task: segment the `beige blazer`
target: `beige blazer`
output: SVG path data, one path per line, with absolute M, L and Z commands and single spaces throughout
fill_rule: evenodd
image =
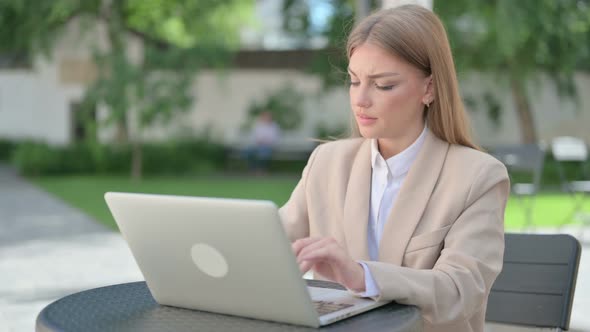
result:
M 280 210 L 281 219 L 291 240 L 309 236 L 332 236 L 354 260 L 366 262 L 380 291 L 379 299 L 390 300 L 420 307 L 424 322 L 424 331 L 483 331 L 487 299 L 492 284 L 502 268 L 504 245 L 504 212 L 509 190 L 509 181 L 505 166 L 489 155 L 470 148 L 446 143 L 428 132 L 421 150 L 405 179 L 386 223 L 380 245 L 378 261 L 369 261 L 367 238 L 371 178 L 370 141 L 362 138 L 342 140 L 319 145 L 313 152 L 299 182 L 288 201 Z

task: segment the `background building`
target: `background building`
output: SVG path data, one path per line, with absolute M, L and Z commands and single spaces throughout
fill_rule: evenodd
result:
M 242 50 L 236 54 L 233 66 L 222 71 L 211 69 L 201 70 L 195 79 L 193 89 L 195 101 L 188 113 L 180 116 L 165 127 L 151 128 L 145 132 L 146 138 L 156 140 L 188 133 L 199 133 L 207 129 L 213 138 L 228 144 L 238 144 L 243 141 L 243 133 L 240 129 L 247 119 L 249 107 L 255 102 L 259 102 L 283 87 L 289 87 L 305 96 L 302 105 L 304 117 L 301 127 L 294 131 L 285 133 L 282 144 L 307 146 L 311 142 L 306 139 L 318 136 L 318 127 L 333 129 L 347 127 L 349 110 L 347 88 L 344 81 L 342 87 L 326 91 L 322 90 L 322 81 L 316 76 L 306 72 L 313 57 L 326 43 L 319 37 L 308 40 L 305 45 L 282 30 L 281 1 L 256 1 L 254 26 L 244 28 L 241 34 Z M 0 138 L 16 140 L 31 139 L 62 145 L 80 140 L 85 134 L 77 110 L 86 87 L 96 76 L 96 68 L 92 61 L 92 45 L 104 45 L 105 26 L 99 21 L 91 31 L 81 35 L 80 21 L 72 20 L 49 57 L 37 57 L 27 64 L 8 61 L 6 55 L 0 65 Z M 480 102 L 468 104 L 477 140 L 484 146 L 519 142 L 520 136 L 512 95 L 504 82 L 476 73 L 468 73 L 460 76 L 463 96 Z M 590 141 L 590 131 L 586 130 L 590 122 L 590 75 L 580 72 L 575 78 L 579 99 L 577 103 L 571 100 L 560 99 L 552 82 L 547 78 L 529 82 L 528 90 L 540 140 L 548 140 L 557 135 L 575 135 Z M 500 122 L 496 124 L 487 116 L 487 106 L 480 101 L 485 94 L 493 95 L 503 110 Z M 314 24 L 321 25 L 328 11 L 324 1 L 318 1 Z M 128 53 L 140 58 L 142 49 L 140 43 L 129 35 Z M 114 138 L 113 128 L 102 127 L 99 132 L 99 139 L 106 142 Z M 100 121 L 108 110 L 97 104 L 95 115 Z

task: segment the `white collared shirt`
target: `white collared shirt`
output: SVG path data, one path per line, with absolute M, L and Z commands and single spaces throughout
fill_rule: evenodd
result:
M 411 166 L 415 160 L 423 144 L 426 134 L 428 131 L 426 125 L 419 137 L 406 149 L 394 156 L 386 160 L 382 156 L 379 151 L 376 138 L 371 140 L 371 152 L 372 172 L 370 206 L 367 233 L 368 250 L 370 259 L 374 261 L 378 260 L 380 243 L 384 228 L 403 182 Z M 366 291 L 358 295 L 366 297 L 378 296 L 379 292 L 373 277 L 366 264 L 360 262 L 364 269 L 365 273 L 365 281 Z M 389 222 L 397 222 L 393 220 Z

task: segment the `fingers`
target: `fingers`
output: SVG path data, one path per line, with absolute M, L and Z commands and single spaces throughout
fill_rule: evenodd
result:
M 295 256 L 301 272 L 305 273 L 311 269 L 315 263 L 311 261 L 303 261 L 299 259 L 301 254 L 302 250 L 324 239 L 320 237 L 308 237 L 306 238 L 298 239 L 292 243 L 292 250 Z
M 335 258 L 332 254 L 330 248 L 326 247 L 321 247 L 318 249 L 314 250 L 310 253 L 305 255 L 303 258 L 300 254 L 300 257 L 296 260 L 302 273 L 306 273 L 308 271 L 313 268 L 315 271 L 321 265 L 321 269 L 325 269 L 329 266 L 338 265 L 338 263 L 335 264 Z M 325 277 L 329 277 L 332 275 L 328 275 Z
M 338 250 L 341 250 L 337 243 L 333 240 L 329 238 L 325 238 L 318 241 L 316 241 L 301 249 L 297 257 L 298 261 L 309 259 L 320 259 L 329 260 L 335 258 L 336 254 L 338 254 Z
M 337 242 L 332 238 L 307 238 L 296 241 L 293 246 L 297 261 L 300 265 L 304 261 L 309 261 L 313 263 L 324 261 L 338 261 L 347 256 Z
M 353 260 L 335 239 L 326 237 L 317 237 L 313 238 L 306 238 L 295 241 L 292 246 L 294 252 L 301 272 L 305 273 L 313 268 L 316 272 L 329 279 L 340 283 L 352 289 L 364 289 L 364 271 L 363 267 Z
M 308 261 L 304 261 L 298 264 L 299 268 L 302 274 L 304 274 L 310 270 L 313 267 L 314 263 L 315 262 Z
M 296 257 L 298 257 L 302 249 L 303 249 L 313 243 L 320 241 L 325 238 L 319 237 L 309 237 L 305 238 L 299 239 L 292 243 L 292 249 Z

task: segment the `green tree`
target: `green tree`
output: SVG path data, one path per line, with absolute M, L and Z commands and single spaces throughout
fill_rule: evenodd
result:
M 97 104 L 106 106 L 109 111 L 108 123 L 117 125 L 120 144 L 130 142 L 132 146 L 132 178 L 141 178 L 142 163 L 141 150 L 143 129 L 158 123 L 166 123 L 179 112 L 188 110 L 193 101 L 190 89 L 197 70 L 204 66 L 223 67 L 231 58 L 231 51 L 237 47 L 239 39 L 239 28 L 250 19 L 254 1 L 230 0 L 61 0 L 46 1 L 26 0 L 2 0 L 0 4 L 0 52 L 32 55 L 41 54 L 50 55 L 55 43 L 71 20 L 77 18 L 83 22 L 82 27 L 91 28 L 99 21 L 106 25 L 106 36 L 108 47 L 102 49 L 96 44 L 94 48 L 94 58 L 99 74 L 97 80 L 88 87 L 83 105 L 90 107 Z M 139 40 L 142 53 L 134 58 L 129 52 L 128 44 L 131 39 Z M 129 136 L 127 119 L 136 118 L 133 136 Z
M 253 102 L 248 109 L 248 117 L 242 127 L 242 130 L 251 129 L 255 121 L 262 112 L 270 112 L 273 118 L 282 130 L 293 130 L 299 128 L 303 121 L 302 105 L 305 97 L 303 93 L 299 91 L 291 84 L 285 84 L 279 88 L 263 100 Z
M 537 78 L 539 74 L 549 74 L 555 83 L 560 96 L 576 98 L 573 75 L 576 70 L 590 71 L 590 0 L 464 0 L 440 1 L 434 0 L 434 10 L 445 23 L 459 72 L 475 71 L 497 76 L 499 84 L 504 84 L 510 88 L 517 112 L 523 142 L 536 142 L 537 138 L 534 117 L 526 90 L 526 83 Z M 345 38 L 350 29 L 360 2 L 368 3 L 372 10 L 378 7 L 379 1 L 361 0 L 324 0 L 332 4 L 333 10 L 326 29 L 317 33 L 327 37 L 328 45 L 312 64 L 311 72 L 320 75 L 326 88 L 340 86 L 345 79 L 347 61 L 344 54 Z M 286 0 L 284 10 L 286 29 L 304 39 L 310 36 L 308 2 L 301 0 Z M 501 116 L 502 111 L 497 101 L 487 92 L 482 100 L 489 106 L 489 113 L 495 121 Z
M 321 50 L 313 60 L 308 72 L 318 75 L 322 80 L 325 89 L 330 89 L 334 87 L 342 87 L 346 80 L 348 63 L 345 51 L 346 37 L 352 28 L 356 17 L 357 19 L 361 14 L 355 16 L 356 12 L 377 10 L 380 6 L 380 1 L 376 0 L 322 0 L 325 4 L 331 7 L 331 13 L 327 19 L 327 24 L 319 30 L 310 24 L 310 11 L 314 9 L 307 0 L 286 0 L 283 4 L 283 15 L 284 29 L 292 35 L 301 39 L 301 47 L 307 47 L 306 41 L 313 36 L 320 36 L 325 38 L 327 42 L 325 49 Z
M 474 70 L 498 77 L 498 82 L 509 85 L 517 114 L 523 143 L 536 142 L 538 138 L 533 114 L 526 89 L 527 83 L 542 73 L 549 74 L 555 83 L 560 96 L 576 97 L 573 75 L 576 70 L 583 69 L 590 59 L 590 0 L 456 0 L 454 1 L 434 1 L 434 8 L 446 25 L 459 71 Z M 499 115 L 497 108 L 495 113 Z

